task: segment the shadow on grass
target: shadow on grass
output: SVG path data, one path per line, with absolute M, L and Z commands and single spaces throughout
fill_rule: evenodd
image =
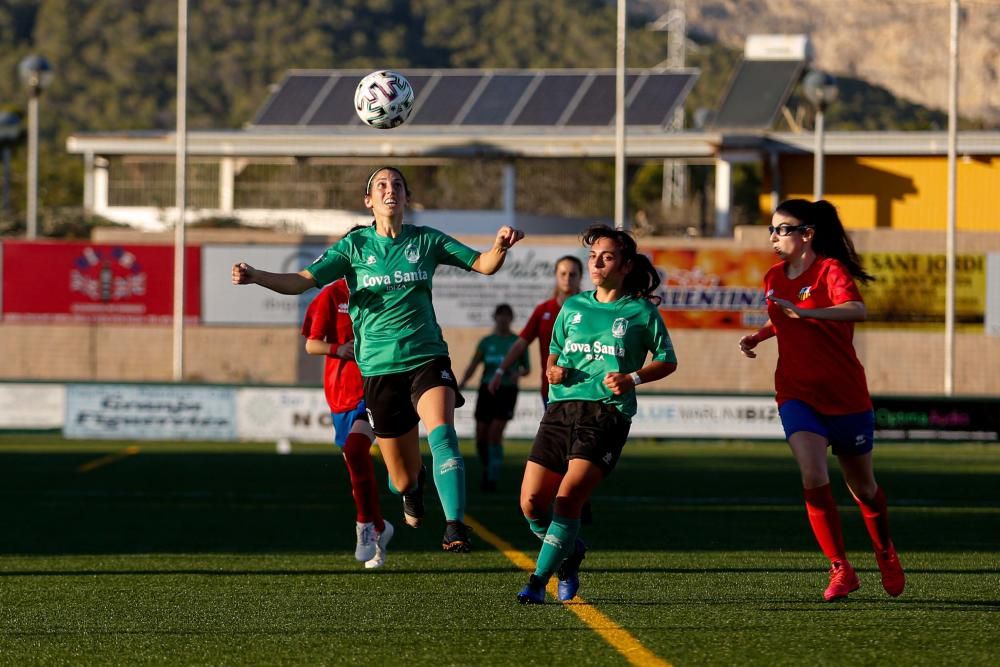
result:
M 329 453 L 297 453 L 289 457 L 265 453 L 144 452 L 81 474 L 79 467 L 102 456 L 93 452 L 0 452 L 0 554 L 271 553 L 281 552 L 344 553 L 354 550 L 354 513 L 348 478 L 341 458 L 331 449 Z M 627 456 L 594 497 L 595 524 L 585 528 L 585 538 L 597 548 L 631 551 L 737 551 L 758 550 L 814 551 L 791 457 L 761 455 L 752 450 L 719 450 L 717 456 L 682 457 L 665 447 L 661 453 Z M 879 478 L 893 500 L 933 499 L 933 511 L 924 512 L 910 503 L 890 510 L 895 540 L 901 551 L 1000 551 L 1000 518 L 997 475 L 946 472 L 916 473 L 880 464 Z M 504 493 L 485 495 L 473 488 L 480 471 L 473 457 L 468 458 L 470 513 L 492 530 L 532 555 L 538 547 L 519 512 L 517 493 L 523 462 L 511 456 L 503 473 Z M 383 512 L 398 528 L 390 550 L 396 552 L 437 550 L 444 523 L 433 487 L 427 492 L 427 519 L 421 530 L 403 529 L 399 498 L 385 492 L 382 497 Z M 868 552 L 870 548 L 860 517 L 837 477 L 835 494 L 844 507 L 843 518 L 849 550 Z M 736 568 L 733 572 L 811 571 L 811 569 Z M 377 463 L 380 486 L 385 487 L 385 470 Z M 477 551 L 493 552 L 482 540 L 476 540 Z M 682 510 L 670 506 L 672 499 L 686 499 Z M 761 497 L 774 501 L 770 507 L 754 504 Z M 685 573 L 691 569 L 670 568 L 652 571 Z M 229 575 L 206 570 L 205 575 Z
M 465 574 L 507 574 L 521 571 L 512 565 L 508 568 L 465 568 L 458 570 L 451 568 L 422 567 L 418 569 L 383 567 L 376 574 L 362 567 L 347 569 L 253 569 L 229 570 L 194 569 L 112 569 L 32 570 L 8 570 L 0 571 L 0 578 L 19 577 L 74 577 L 83 576 L 92 577 L 115 576 L 206 576 L 210 577 L 287 576 L 293 577 L 324 576 L 376 576 L 423 575 L 446 574 L 458 576 Z

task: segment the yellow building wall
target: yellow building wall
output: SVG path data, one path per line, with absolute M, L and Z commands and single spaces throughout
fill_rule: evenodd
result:
M 846 227 L 853 229 L 945 230 L 947 217 L 947 158 L 943 156 L 836 156 L 827 156 L 824 196 L 836 206 Z M 959 231 L 1000 231 L 1000 214 L 997 203 L 1000 193 L 1000 157 L 982 156 L 959 157 L 957 168 L 956 222 Z M 782 198 L 812 198 L 813 163 L 811 155 L 782 155 L 779 162 Z M 767 218 L 771 209 L 769 173 L 761 197 L 762 216 Z

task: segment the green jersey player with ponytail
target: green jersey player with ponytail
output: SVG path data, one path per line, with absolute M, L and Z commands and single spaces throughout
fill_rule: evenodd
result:
M 433 475 L 447 523 L 442 545 L 446 551 L 467 552 L 472 547 L 465 522 L 465 470 L 454 426 L 454 409 L 463 405 L 431 299 L 432 278 L 438 265 L 449 265 L 491 276 L 503 266 L 508 249 L 523 237 L 523 232 L 506 226 L 499 228 L 492 248 L 482 254 L 431 228 L 403 224 L 403 214 L 410 194 L 402 173 L 393 167 L 377 168 L 368 179 L 363 201 L 374 217 L 373 225 L 354 229 L 308 267 L 297 273 L 269 273 L 240 262 L 233 267 L 232 280 L 235 284 L 255 283 L 282 294 L 298 294 L 345 277 L 350 291 L 349 309 L 354 328 L 356 360 L 362 373 L 368 414 L 389 474 L 390 488 L 403 496 L 404 518 L 409 526 L 419 526 L 424 516 L 423 498 L 424 474 L 419 446 L 418 423 L 424 422 L 433 459 Z
M 613 471 L 624 447 L 636 408 L 635 385 L 664 378 L 678 367 L 669 335 L 656 306 L 650 301 L 660 282 L 659 274 L 628 233 L 598 224 L 584 233 L 584 244 L 590 247 L 588 269 L 596 289 L 567 298 L 555 322 L 546 368 L 550 399 L 530 453 L 521 486 L 520 507 L 533 532 L 542 540 L 535 571 L 517 598 L 523 605 L 544 603 L 546 584 L 558 572 L 557 598 L 570 601 L 579 590 L 579 568 L 587 547 L 578 537 L 582 507 L 602 480 Z

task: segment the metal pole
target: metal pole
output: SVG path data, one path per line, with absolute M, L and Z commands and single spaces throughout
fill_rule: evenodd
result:
M 814 185 L 813 200 L 817 201 L 823 198 L 824 188 L 824 145 L 825 119 L 824 106 L 821 102 L 817 107 L 815 126 L 814 169 Z
M 39 94 L 37 89 L 33 88 L 30 94 L 28 104 L 28 134 L 27 177 L 26 236 L 28 240 L 33 240 L 37 237 L 38 157 L 38 102 Z
M 614 220 L 616 229 L 625 229 L 625 171 L 626 167 L 625 154 L 625 54 L 626 32 L 626 0 L 618 0 L 617 9 L 616 73 L 615 151 L 615 197 Z
M 175 191 L 177 218 L 175 227 L 173 337 L 173 381 L 180 382 L 184 377 L 184 343 L 185 240 L 186 182 L 186 157 L 187 141 L 186 118 L 187 92 L 188 7 L 187 0 L 178 0 L 177 75 L 176 108 L 176 157 Z
M 951 0 L 950 5 L 949 80 L 948 121 L 948 152 L 946 254 L 945 328 L 944 393 L 949 396 L 954 395 L 955 337 L 955 303 L 956 223 L 956 195 L 958 76 L 959 12 L 959 0 Z

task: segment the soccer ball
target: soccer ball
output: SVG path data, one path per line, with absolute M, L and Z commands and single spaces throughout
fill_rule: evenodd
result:
M 413 89 L 407 79 L 397 72 L 386 70 L 379 70 L 369 74 L 362 79 L 356 90 L 354 100 L 356 112 L 366 125 L 379 129 L 388 129 L 396 127 L 406 121 L 412 110 L 414 99 Z

